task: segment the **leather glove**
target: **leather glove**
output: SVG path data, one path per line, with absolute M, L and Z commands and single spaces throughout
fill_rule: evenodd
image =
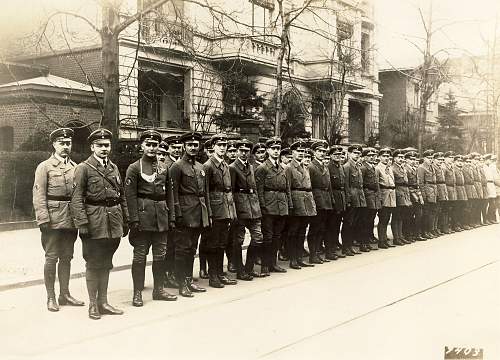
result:
M 41 232 L 43 232 L 51 228 L 50 227 L 50 226 L 48 222 L 46 223 L 40 224 L 39 227 Z
M 82 235 L 87 235 L 89 234 L 89 230 L 87 225 L 83 225 L 77 230 L 79 230 L 79 234 Z
M 123 233 L 122 237 L 126 237 L 129 232 L 129 226 L 126 224 L 124 224 L 122 228 L 123 229 Z
M 140 223 L 138 221 L 134 221 L 129 224 L 130 230 L 131 231 L 141 231 Z
M 175 230 L 176 226 L 176 225 L 175 221 L 171 221 L 170 223 L 169 221 L 169 226 L 170 230 Z

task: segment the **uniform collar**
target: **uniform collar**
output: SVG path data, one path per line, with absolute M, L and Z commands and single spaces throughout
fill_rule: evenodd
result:
M 195 164 L 195 158 L 190 156 L 186 153 L 185 153 L 182 158 L 184 160 L 190 163 L 191 164 Z
M 60 163 L 66 164 L 69 163 L 70 159 L 68 158 L 70 157 L 64 158 L 60 156 L 55 153 L 53 153 L 53 157 Z
M 105 159 L 108 164 L 109 164 L 109 160 L 108 158 L 104 159 L 97 157 L 94 153 L 93 156 L 97 161 L 100 165 L 104 167 L 104 161 Z

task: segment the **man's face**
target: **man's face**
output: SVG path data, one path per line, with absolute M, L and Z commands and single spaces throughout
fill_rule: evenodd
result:
M 366 161 L 371 164 L 377 163 L 376 162 L 376 155 L 374 154 L 370 154 L 366 156 Z
M 404 155 L 400 154 L 394 157 L 394 162 L 399 165 L 401 165 L 402 164 L 404 159 Z
M 215 153 L 219 158 L 223 158 L 226 153 L 227 149 L 227 143 L 228 142 L 219 140 L 218 142 L 217 140 L 213 146 L 213 149 Z
M 431 156 L 428 156 L 424 157 L 424 163 L 426 164 L 430 164 L 432 159 L 432 158 Z
M 158 150 L 157 153 L 157 158 L 158 162 L 164 163 L 163 162 L 165 161 L 167 154 L 167 152 L 163 150 Z
M 111 152 L 111 140 L 107 139 L 102 139 L 94 141 L 91 145 L 91 150 L 94 154 L 96 156 L 100 158 L 107 158 Z
M 463 165 L 463 161 L 459 159 L 458 159 L 454 161 L 455 163 L 458 167 L 462 167 Z
M 170 144 L 169 147 L 169 151 L 172 157 L 177 158 L 179 158 L 182 154 L 183 145 L 181 144 Z
M 236 159 L 239 155 L 238 154 L 238 150 L 234 147 L 230 147 L 232 148 L 228 148 L 226 152 L 226 157 L 230 160 L 232 161 Z M 248 154 L 247 155 L 248 157 Z
M 214 153 L 214 152 L 213 148 L 205 148 L 204 151 L 209 159 Z
M 380 162 L 385 165 L 388 165 L 390 156 L 388 153 L 384 153 L 379 156 L 380 158 Z
M 359 160 L 361 153 L 360 151 L 355 149 L 355 150 L 352 151 L 349 156 L 350 158 L 351 159 L 356 162 Z
M 314 158 L 321 162 L 325 156 L 326 152 L 327 151 L 323 148 L 316 148 L 314 152 Z
M 244 162 L 248 161 L 248 160 L 250 153 L 250 149 L 244 148 L 240 148 L 237 150 L 237 154 L 238 158 Z
M 308 166 L 311 162 L 311 156 L 309 154 L 305 154 L 303 157 L 302 161 L 301 162 L 304 166 Z
M 336 163 L 338 163 L 342 161 L 342 154 L 337 152 L 333 152 L 335 153 L 331 153 L 330 156 L 331 160 L 335 162 Z
M 53 145 L 55 154 L 63 158 L 65 158 L 69 156 L 71 152 L 72 146 L 72 139 L 70 138 L 59 138 L 54 141 L 52 145 Z
M 281 145 L 274 144 L 276 145 L 273 145 L 266 149 L 269 156 L 270 157 L 274 160 L 276 160 L 280 157 L 279 156 L 281 149 Z
M 304 148 L 297 148 L 292 150 L 292 155 L 293 159 L 299 162 L 303 159 L 305 150 Z
M 141 148 L 143 152 L 144 155 L 149 158 L 153 158 L 156 157 L 157 152 L 159 143 L 158 141 L 149 139 L 145 139 L 141 144 Z
M 444 159 L 445 163 L 449 165 L 450 164 L 453 162 L 453 158 L 452 157 L 448 157 Z
M 184 143 L 184 148 L 187 154 L 187 155 L 192 157 L 196 156 L 199 150 L 200 145 L 199 141 L 195 140 L 189 140 Z
M 342 152 L 340 155 L 340 160 L 343 164 L 344 163 L 347 161 L 347 154 L 346 152 Z
M 292 155 L 290 154 L 285 154 L 287 155 L 282 155 L 281 158 L 281 162 L 286 165 L 289 164 L 292 159 Z
M 254 156 L 257 161 L 262 162 L 265 160 L 266 153 L 266 149 L 264 148 L 260 148 L 255 151 Z M 273 158 L 275 158 L 274 155 Z

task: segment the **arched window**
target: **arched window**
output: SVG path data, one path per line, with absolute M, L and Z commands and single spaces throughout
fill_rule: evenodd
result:
M 13 127 L 9 126 L 2 126 L 4 127 L 0 127 L 0 151 L 13 151 L 13 138 L 14 136 Z

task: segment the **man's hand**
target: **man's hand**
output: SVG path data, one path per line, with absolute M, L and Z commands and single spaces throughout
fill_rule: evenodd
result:
M 134 221 L 129 224 L 130 230 L 131 231 L 141 231 L 141 229 L 139 221 Z
M 88 238 L 89 236 L 89 230 L 88 225 L 83 225 L 78 228 L 79 231 L 79 235 L 82 240 Z
M 122 237 L 126 237 L 129 232 L 129 226 L 126 224 L 124 224 L 122 228 L 123 229 L 123 233 Z
M 183 218 L 181 217 L 177 217 L 176 216 L 175 221 L 176 228 L 182 227 L 183 223 Z
M 171 221 L 170 220 L 169 225 L 170 230 L 175 230 L 176 226 L 176 225 L 175 221 Z
M 40 224 L 39 227 L 41 232 L 43 232 L 50 229 L 50 226 L 48 222 L 46 223 Z

